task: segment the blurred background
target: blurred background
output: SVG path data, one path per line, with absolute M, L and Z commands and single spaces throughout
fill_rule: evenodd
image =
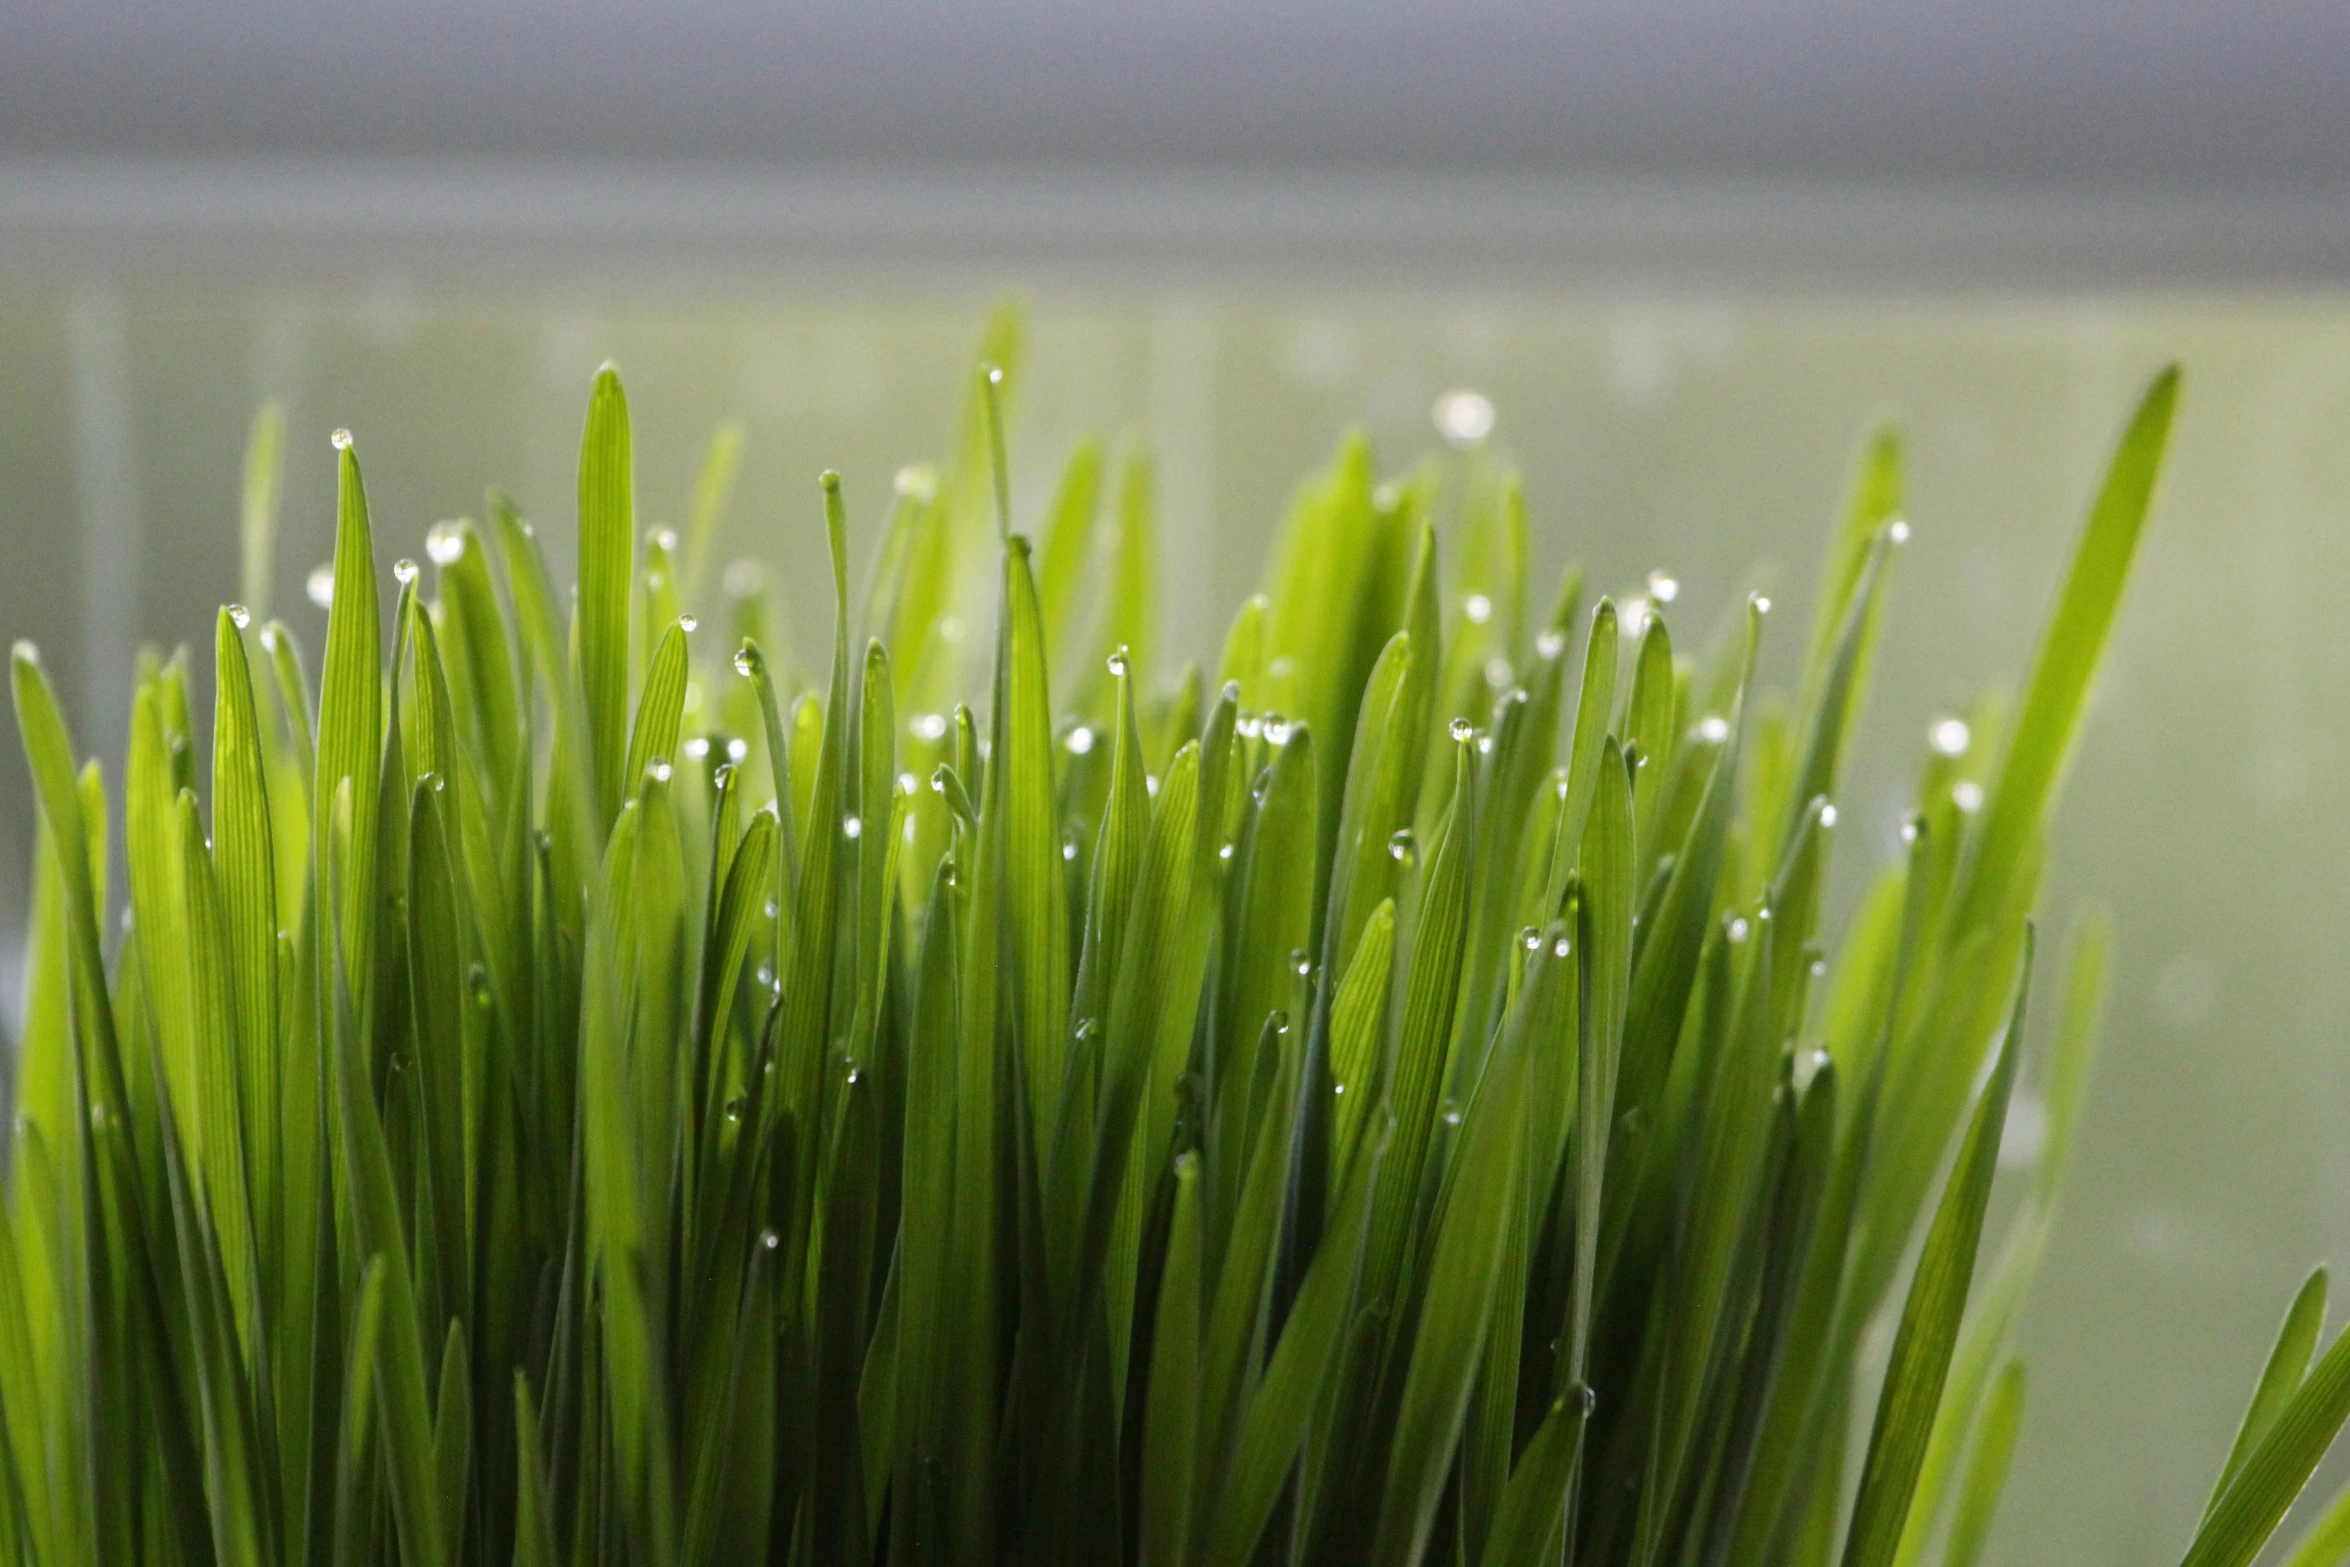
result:
M 983 319 L 1010 290 L 1031 322 L 1012 453 L 1016 504 L 1031 516 L 1078 432 L 1143 430 L 1160 458 L 1167 640 L 1204 655 L 1257 574 L 1292 484 L 1359 425 L 1392 469 L 1445 446 L 1431 410 L 1453 391 L 1490 400 L 1489 448 L 1524 468 L 1542 578 L 1572 556 L 1618 591 L 1669 569 L 1686 638 L 1758 581 L 1770 585 L 1783 673 L 1855 443 L 1886 415 L 1909 431 L 1911 541 L 1844 809 L 1846 875 L 1889 855 L 1929 722 L 2019 673 L 2108 445 L 2145 377 L 2173 357 L 2189 369 L 2170 470 L 2059 829 L 2049 920 L 2102 898 L 2118 926 L 2114 1002 L 2066 1212 L 2027 1323 L 2032 1403 L 1992 1556 L 2016 1564 L 2146 1563 L 2183 1548 L 2288 1291 L 2313 1261 L 2350 1258 L 2350 828 L 2340 785 L 2350 753 L 2350 9 L 2328 0 L 2231 5 L 1662 3 L 1631 10 L 1477 2 L 1092 7 L 1019 0 L 909 7 L 558 4 L 30 3 L 0 14 L 0 633 L 39 641 L 94 752 L 117 758 L 136 644 L 200 639 L 237 584 L 236 491 L 245 425 L 262 397 L 284 400 L 290 441 L 275 603 L 314 646 L 324 621 L 301 587 L 330 546 L 330 428 L 357 432 L 387 561 L 505 485 L 567 566 L 572 470 L 589 374 L 610 355 L 629 378 L 645 520 L 679 518 L 702 443 L 728 417 L 749 437 L 726 544 L 777 563 L 805 655 L 821 652 L 814 472 L 836 465 L 868 540 L 900 465 L 945 453 Z M 11 718 L 0 718 L 0 1016 L 15 1025 L 31 818 Z

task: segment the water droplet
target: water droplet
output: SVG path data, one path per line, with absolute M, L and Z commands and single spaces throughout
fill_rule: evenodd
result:
M 1572 952 L 1572 944 L 1569 938 L 1562 936 L 1556 939 L 1553 948 L 1554 957 L 1564 958 L 1570 956 Z
M 739 736 L 728 740 L 726 747 L 726 756 L 730 762 L 739 765 L 747 759 L 749 752 L 748 743 Z
M 1477 738 L 1476 746 L 1480 754 L 1491 754 L 1494 749 L 1494 740 L 1489 734 Z
M 774 1229 L 768 1228 L 762 1231 L 761 1238 L 761 1245 L 765 1250 L 774 1251 L 780 1247 L 780 1237 Z
M 1962 812 L 1971 813 L 1979 809 L 1983 802 L 1983 792 L 1981 786 L 1972 780 L 1962 780 L 1953 786 L 1952 795 L 1953 801 Z
M 1835 826 L 1838 820 L 1838 812 L 1836 806 L 1832 803 L 1825 803 L 1821 809 L 1819 819 L 1821 826 L 1831 828 Z
M 1089 727 L 1081 725 L 1071 730 L 1064 743 L 1069 752 L 1076 755 L 1087 755 L 1094 749 L 1095 737 L 1093 730 Z
M 1971 729 L 1964 720 L 1956 717 L 1945 717 L 1934 722 L 1929 729 L 1929 743 L 1936 752 L 1945 756 L 1955 757 L 1965 753 L 1971 741 Z
M 347 428 L 337 428 L 330 435 L 330 444 L 335 450 L 340 451 L 348 450 L 352 445 L 352 434 Z
M 1408 868 L 1417 863 L 1417 840 L 1410 828 L 1396 830 L 1388 840 L 1388 852 L 1393 860 Z
M 678 617 L 677 625 L 683 632 L 690 634 L 698 629 L 698 619 L 692 614 L 683 614 Z
M 1065 862 L 1072 862 L 1077 858 L 1078 846 L 1073 840 L 1063 842 L 1061 854 Z
M 1390 480 L 1376 486 L 1372 495 L 1372 508 L 1381 513 L 1393 513 L 1400 503 L 1402 491 Z
M 854 1086 L 859 1083 L 861 1075 L 860 1069 L 851 1067 L 847 1073 L 845 1080 L 847 1085 Z
M 1106 661 L 1107 668 L 1112 675 L 1122 677 L 1129 673 L 1130 659 L 1128 650 L 1124 645 L 1109 655 Z
M 1827 971 L 1827 965 L 1825 959 L 1815 959 L 1810 966 L 1810 973 L 1815 978 L 1824 977 Z
M 665 784 L 670 781 L 673 771 L 671 764 L 664 760 L 655 760 L 647 766 L 645 776 L 653 782 Z
M 1217 852 L 1220 860 L 1228 862 L 1233 859 L 1235 851 L 1235 845 L 1231 843 L 1224 843 Z
M 1437 397 L 1431 409 L 1432 421 L 1441 438 L 1457 449 L 1473 448 L 1489 438 L 1495 423 L 1495 408 L 1490 398 L 1474 390 L 1453 388 Z
M 1918 822 L 1913 818 L 1903 822 L 1901 830 L 1901 838 L 1904 843 L 1915 843 L 1919 830 Z
M 763 904 L 763 915 L 770 920 L 780 917 L 781 911 L 780 901 L 776 898 L 771 897 Z
M 465 546 L 465 536 L 462 530 L 451 522 L 440 522 L 429 529 L 425 541 L 426 554 L 435 566 L 445 568 L 455 564 L 462 556 Z
M 1236 732 L 1244 738 L 1255 738 L 1262 734 L 1264 722 L 1260 716 L 1250 713 L 1241 713 L 1236 719 Z
M 709 740 L 705 737 L 694 737 L 684 741 L 682 748 L 684 755 L 692 759 L 701 759 L 706 757 L 711 749 Z
M 917 714 L 910 720 L 909 729 L 914 737 L 927 741 L 936 741 L 944 737 L 949 725 L 946 716 L 936 713 Z
M 734 1096 L 727 1100 L 724 1107 L 725 1119 L 730 1123 L 740 1123 L 747 1106 L 747 1100 L 742 1096 Z
M 1906 543 L 1910 536 L 1910 525 L 1903 519 L 1892 520 L 1888 531 L 1892 542 L 1896 544 Z
M 1567 639 L 1563 633 L 1555 629 L 1546 629 L 1537 636 L 1536 645 L 1538 656 L 1545 660 L 1554 660 L 1562 655 L 1567 645 Z
M 1572 1391 L 1586 1417 L 1594 1411 L 1597 1401 L 1595 1392 L 1588 1384 L 1575 1383 Z
M 251 612 L 242 604 L 231 604 L 225 607 L 228 616 L 234 626 L 241 630 L 249 628 L 251 620 Z
M 1464 1116 L 1456 1101 L 1447 1099 L 1442 1110 L 1442 1119 L 1447 1126 L 1460 1126 Z
M 1700 738 L 1709 743 L 1718 744 L 1725 742 L 1729 735 L 1729 727 L 1725 719 L 1717 715 L 1706 717 L 1697 727 Z
M 404 1072 L 407 1065 L 406 1053 L 395 1051 L 389 1055 L 387 1066 L 390 1073 L 397 1074 Z
M 674 554 L 679 546 L 679 537 L 673 529 L 663 527 L 653 530 L 649 536 L 649 541 L 654 549 L 667 553 Z
M 772 963 L 762 963 L 757 970 L 755 977 L 758 984 L 762 987 L 771 990 L 776 989 L 778 982 L 776 970 Z
M 1286 1009 L 1275 1009 L 1268 1014 L 1268 1024 L 1275 1033 L 1287 1033 L 1290 1027 L 1290 1018 Z
M 392 569 L 396 581 L 403 585 L 413 583 L 419 575 L 420 568 L 413 559 L 403 557 L 395 561 Z
M 1483 674 L 1488 686 L 1496 690 L 1506 689 L 1512 682 L 1514 675 L 1513 667 L 1508 659 L 1497 657 L 1488 661 L 1484 667 Z
M 1313 965 L 1310 957 L 1304 948 L 1291 949 L 1290 963 L 1294 973 L 1301 977 L 1311 976 Z
M 941 618 L 937 626 L 937 632 L 941 639 L 949 643 L 959 643 L 965 635 L 965 624 L 961 617 L 954 615 L 948 615 Z
M 1474 724 L 1465 717 L 1454 717 L 1447 728 L 1451 738 L 1457 743 L 1470 741 L 1475 732 Z
M 1078 1020 L 1074 1027 L 1073 1036 L 1079 1042 L 1090 1041 L 1098 1032 L 1098 1023 L 1095 1018 L 1088 1016 Z
M 1296 730 L 1296 724 L 1284 715 L 1277 713 L 1267 713 L 1262 724 L 1263 737 L 1270 746 L 1285 747 L 1290 741 Z
M 1679 585 L 1676 579 L 1662 570 L 1651 570 L 1646 580 L 1649 596 L 1657 603 L 1672 603 L 1677 596 Z
M 1160 788 L 1160 779 L 1155 775 L 1146 775 L 1146 793 L 1150 796 L 1155 798 Z
M 1491 599 L 1486 595 L 1479 593 L 1474 593 L 1467 596 L 1464 605 L 1465 616 L 1471 623 L 1480 625 L 1488 623 L 1492 617 L 1493 607 Z
M 861 838 L 863 827 L 861 818 L 853 815 L 845 817 L 842 824 L 842 832 L 845 837 L 853 840 Z
M 335 572 L 331 561 L 316 565 L 308 574 L 305 581 L 305 593 L 312 603 L 321 609 L 330 608 L 334 594 Z
M 1619 609 L 1619 625 L 1625 634 L 1637 637 L 1643 633 L 1646 627 L 1649 612 L 1647 603 L 1644 598 L 1635 597 L 1627 600 Z
M 920 465 L 908 465 L 899 469 L 893 477 L 893 489 L 897 495 L 926 502 L 936 498 L 936 470 Z
M 746 678 L 755 678 L 762 668 L 763 660 L 758 650 L 750 644 L 746 644 L 734 654 L 733 664 L 738 674 Z
M 1732 944 L 1742 943 L 1748 938 L 1750 931 L 1749 921 L 1741 917 L 1733 917 L 1727 928 L 1727 938 Z
M 1754 610 L 1758 614 L 1768 615 L 1772 607 L 1772 601 L 1768 596 L 1758 594 L 1753 597 L 1752 602 Z
M 1333 1095 L 1342 1095 L 1346 1090 L 1346 1085 L 1343 1083 L 1336 1083 L 1333 1087 Z
M 278 651 L 279 639 L 274 621 L 270 626 L 264 628 L 259 636 L 262 648 L 273 655 Z
M 1541 933 L 1533 926 L 1521 927 L 1519 934 L 1520 945 L 1529 953 L 1538 951 L 1541 945 Z
M 1004 374 L 1000 367 L 990 364 L 986 370 L 986 380 L 991 387 L 1001 388 L 1004 381 Z

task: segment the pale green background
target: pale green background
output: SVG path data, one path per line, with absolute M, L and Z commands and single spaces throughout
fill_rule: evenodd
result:
M 1927 721 L 2021 665 L 2106 448 L 2144 378 L 2174 355 L 2189 367 L 2173 462 L 2062 819 L 2048 913 L 2058 921 L 2092 894 L 2112 903 L 2119 937 L 2113 1011 L 2063 1223 L 2025 1330 L 2033 1378 L 2026 1434 L 1993 1555 L 2050 1567 L 2176 1560 L 2283 1301 L 2311 1262 L 2350 1254 L 2350 983 L 2338 954 L 2350 922 L 2350 819 L 2341 808 L 2350 714 L 2350 300 L 2170 296 L 1925 302 L 1176 291 L 1140 287 L 1041 293 L 1015 486 L 1032 508 L 1075 430 L 1146 425 L 1164 459 L 1171 636 L 1205 649 L 1254 578 L 1291 484 L 1358 420 L 1393 465 L 1434 445 L 1428 407 L 1445 387 L 1474 386 L 1500 408 L 1496 443 L 1524 466 L 1544 580 L 1571 554 L 1619 588 L 1664 564 L 1686 585 L 1675 620 L 1693 637 L 1761 564 L 1781 605 L 1772 628 L 1781 673 L 1801 632 L 1816 553 L 1855 440 L 1872 417 L 1898 412 L 1912 433 L 1911 541 L 1846 803 L 1845 872 L 1887 856 Z M 328 550 L 330 427 L 357 432 L 387 560 L 504 482 L 566 554 L 571 471 L 587 376 L 609 354 L 629 378 L 647 519 L 675 517 L 697 447 L 720 416 L 741 416 L 751 439 L 729 544 L 795 564 L 794 601 L 814 609 L 815 471 L 841 468 L 859 527 L 870 527 L 898 465 L 939 452 L 987 296 L 891 284 L 760 295 L 265 292 L 218 281 L 201 290 L 0 287 L 0 631 L 41 641 L 86 736 L 113 752 L 123 705 L 111 685 L 135 636 L 201 640 L 213 605 L 236 594 L 234 490 L 245 420 L 263 393 L 286 399 L 292 434 L 279 605 L 317 645 L 302 576 Z M 29 817 L 11 721 L 0 721 L 0 953 L 13 1020 Z

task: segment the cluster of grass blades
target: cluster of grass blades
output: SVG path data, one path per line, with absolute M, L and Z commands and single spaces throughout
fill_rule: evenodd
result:
M 0 1557 L 29 1564 L 443 1564 L 1014 1563 L 1971 1567 L 1983 1545 L 2024 1397 L 2010 1330 L 2044 1239 L 2094 1036 L 2105 943 L 2092 923 L 2073 940 L 2059 1037 L 2033 1059 L 2052 1130 L 1995 1260 L 1976 1260 L 2018 1057 L 2045 830 L 2148 506 L 2176 389 L 2158 379 L 2121 441 L 2017 703 L 1971 713 L 1973 743 L 1928 747 L 1905 859 L 1882 870 L 1832 955 L 1819 932 L 1839 773 L 1902 533 L 1896 443 L 1867 447 L 1792 698 L 1750 690 L 1766 605 L 1755 599 L 1705 657 L 1676 647 L 1655 605 L 1581 607 L 1576 576 L 1530 613 L 1521 498 L 1505 475 L 1380 482 L 1358 443 L 1300 492 L 1266 593 L 1241 610 L 1212 679 L 1151 663 L 1149 467 L 1080 448 L 1031 546 L 1010 532 L 997 375 L 983 376 L 951 465 L 904 476 L 853 610 L 840 485 L 822 484 L 836 617 L 824 682 L 790 678 L 756 580 L 735 573 L 693 634 L 738 438 L 715 442 L 683 540 L 636 525 L 627 403 L 609 369 L 594 382 L 578 475 L 578 585 L 568 628 L 533 530 L 503 501 L 428 538 L 431 578 L 403 561 L 386 624 L 358 452 L 338 433 L 339 523 L 322 662 L 238 607 L 218 619 L 205 782 L 186 653 L 144 661 L 119 793 L 77 755 L 37 655 L 16 649 L 14 696 L 41 809 L 30 983 L 0 1266 Z M 2241 1567 L 2274 1529 L 2350 1406 L 2350 1340 L 2312 1362 L 2324 1301 L 2320 1283 L 2297 1302 L 2188 1561 Z M 266 587 L 277 435 L 265 416 L 249 469 L 247 593 Z M 106 909 L 108 813 L 121 810 L 130 907 Z M 1881 1374 L 1862 1349 L 1877 1319 L 1898 1324 Z

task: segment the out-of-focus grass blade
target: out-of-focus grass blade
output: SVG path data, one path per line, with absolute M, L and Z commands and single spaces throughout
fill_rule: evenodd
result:
M 595 374 L 578 468 L 579 571 L 575 638 L 600 823 L 607 829 L 633 785 L 623 766 L 628 739 L 629 638 L 635 546 L 635 526 L 631 436 L 627 400 L 615 367 L 608 362 Z
M 1965 1308 L 2016 1065 L 2029 983 L 2022 983 L 1993 1074 L 1982 1095 L 1926 1238 L 1889 1362 L 1843 1554 L 1844 1567 L 1883 1567 L 1893 1559 L 1905 1524 Z
M 1973 1449 L 1959 1493 L 1944 1558 L 1946 1567 L 1976 1567 L 1987 1543 L 2020 1430 L 2026 1385 L 2025 1365 L 2020 1361 L 2010 1361 L 1995 1381 L 1978 1423 Z
M 727 420 L 714 431 L 698 466 L 688 501 L 683 576 L 683 600 L 689 608 L 699 610 L 703 604 L 710 564 L 715 555 L 741 461 L 745 432 L 739 421 Z
M 2337 1567 L 2350 1557 L 2350 1488 L 2337 1495 L 2284 1560 L 2283 1567 Z
M 1037 590 L 1048 649 L 1065 652 L 1070 646 L 1070 612 L 1091 547 L 1095 516 L 1098 509 L 1103 456 L 1099 441 L 1090 436 L 1080 438 L 1071 450 L 1041 531 L 1036 567 Z
M 240 579 L 243 602 L 252 616 L 266 620 L 270 608 L 276 528 L 282 478 L 283 406 L 274 399 L 263 402 L 250 427 L 243 463 L 240 517 Z

